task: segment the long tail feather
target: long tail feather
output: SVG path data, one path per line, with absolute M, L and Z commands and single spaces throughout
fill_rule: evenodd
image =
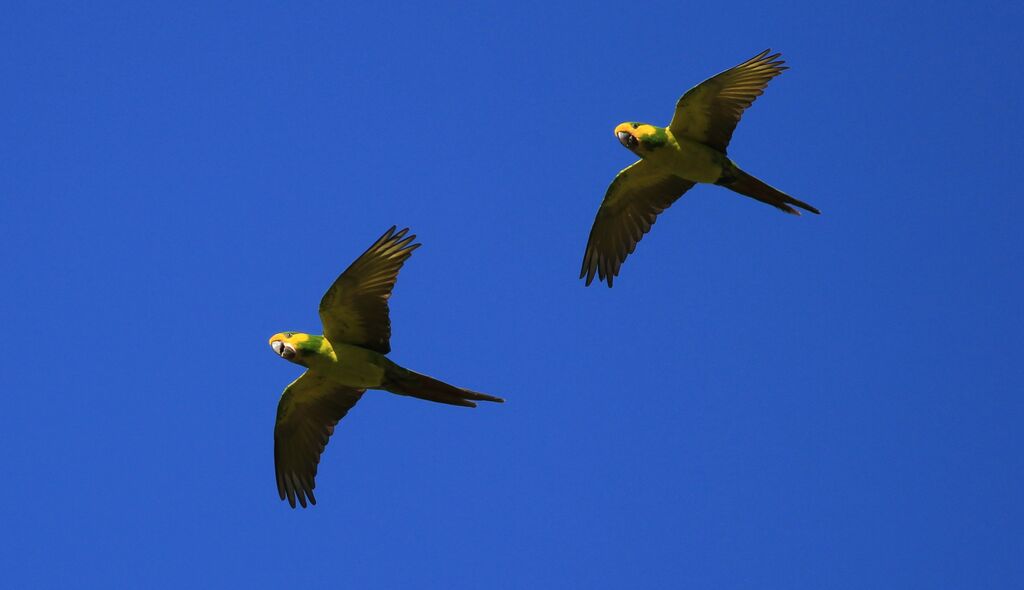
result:
M 785 193 L 774 188 L 753 176 L 737 168 L 731 174 L 716 183 L 744 195 L 773 206 L 791 214 L 800 215 L 799 211 L 789 205 L 793 205 L 815 214 L 821 214 L 818 209 L 807 203 L 796 199 Z
M 397 394 L 410 396 L 435 402 L 466 407 L 476 407 L 475 401 L 485 401 L 503 403 L 504 399 L 486 394 L 454 386 L 428 376 L 404 369 L 400 369 L 391 374 L 385 386 L 387 390 Z

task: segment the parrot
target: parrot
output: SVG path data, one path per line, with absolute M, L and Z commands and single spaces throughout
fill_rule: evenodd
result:
M 318 309 L 324 334 L 318 335 L 291 331 L 276 333 L 268 339 L 272 350 L 281 358 L 307 368 L 298 378 L 286 387 L 279 401 L 274 432 L 274 454 L 277 488 L 281 500 L 287 499 L 292 508 L 316 504 L 314 489 L 319 460 L 337 424 L 359 400 L 367 389 L 375 389 L 455 406 L 476 407 L 476 401 L 505 402 L 502 398 L 457 387 L 405 368 L 389 359 L 391 330 L 388 302 L 402 266 L 420 244 L 414 243 L 415 235 L 408 235 L 408 228 L 396 232 L 397 226 L 393 226 L 378 239 L 338 277 L 322 298 Z
M 588 287 L 596 276 L 611 287 L 624 261 L 655 222 L 657 216 L 697 183 L 715 184 L 773 206 L 789 214 L 801 214 L 794 206 L 819 215 L 818 209 L 770 186 L 739 168 L 725 153 L 733 132 L 743 113 L 764 90 L 769 82 L 786 69 L 780 53 L 771 54 L 769 49 L 702 82 L 685 93 L 677 102 L 674 114 L 668 128 L 637 122 L 621 123 L 613 129 L 617 140 L 640 159 L 617 174 L 607 190 L 592 227 L 584 255 L 580 277 Z

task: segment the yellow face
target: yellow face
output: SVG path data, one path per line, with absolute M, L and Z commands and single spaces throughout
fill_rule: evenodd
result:
M 632 150 L 636 148 L 639 142 L 634 133 L 635 129 L 631 123 L 622 123 L 615 128 L 614 132 L 619 141 L 628 149 Z
M 642 142 L 645 138 L 649 139 L 658 136 L 658 128 L 651 125 L 635 122 L 625 122 L 617 125 L 614 131 L 615 135 L 623 146 L 637 153 L 641 151 L 644 146 Z
M 269 343 L 275 353 L 287 360 L 294 360 L 301 345 L 310 339 L 309 335 L 304 333 L 288 332 L 282 332 L 274 335 L 269 339 Z

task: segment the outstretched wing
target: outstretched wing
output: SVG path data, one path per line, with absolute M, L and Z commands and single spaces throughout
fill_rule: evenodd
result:
M 329 342 L 351 344 L 386 354 L 390 351 L 390 325 L 388 301 L 402 265 L 420 244 L 413 244 L 414 235 L 407 236 L 408 228 L 396 232 L 394 225 L 341 274 L 322 298 L 319 309 L 325 336 Z
M 732 68 L 707 79 L 684 94 L 677 103 L 674 115 L 669 127 L 674 135 L 690 138 L 725 153 L 734 130 L 743 113 L 764 90 L 770 80 L 786 69 L 780 53 L 770 54 L 768 49 Z
M 599 209 L 590 234 L 583 261 L 580 278 L 586 277 L 586 284 L 590 285 L 596 275 L 611 287 L 614 277 L 618 275 L 620 266 L 655 222 L 657 215 L 667 208 L 696 183 L 663 173 L 645 160 L 640 160 L 620 172 L 610 185 Z
M 281 500 L 286 498 L 292 507 L 296 507 L 296 499 L 305 509 L 307 502 L 317 504 L 313 493 L 320 456 L 334 430 L 335 426 L 358 401 L 365 390 L 354 389 L 336 385 L 307 371 L 286 388 L 279 402 L 274 435 L 274 451 L 277 486 Z

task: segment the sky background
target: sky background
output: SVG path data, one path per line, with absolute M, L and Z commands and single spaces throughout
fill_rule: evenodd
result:
M 810 4 L 652 2 L 559 4 L 528 1 L 473 3 L 8 3 L 0 14 L 0 229 L 3 410 L 0 414 L 0 570 L 10 588 L 346 587 L 351 588 L 1004 588 L 1024 586 L 1024 439 L 1023 195 L 1020 190 L 1023 8 L 1012 2 Z M 411 226 L 423 244 L 403 269 L 392 301 L 393 359 L 413 369 L 509 400 L 469 411 L 371 391 L 338 428 L 321 462 L 316 508 L 294 511 L 276 497 L 272 433 L 278 396 L 302 369 L 275 357 L 266 338 L 282 330 L 320 332 L 316 304 L 337 275 L 390 225 Z M 698 186 L 663 215 L 610 289 L 576 279 L 589 228 L 609 181 L 635 159 L 613 138 L 613 126 L 628 119 L 668 124 L 675 101 L 687 88 L 767 48 L 781 50 L 790 67 L 744 115 L 729 153 L 746 170 L 823 210 L 821 216 L 792 217 L 717 187 Z

